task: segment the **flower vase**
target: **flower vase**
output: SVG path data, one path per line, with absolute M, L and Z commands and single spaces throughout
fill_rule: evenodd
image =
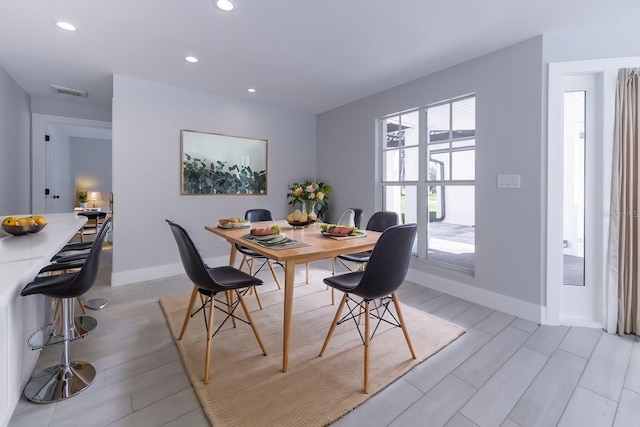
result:
M 307 215 L 314 214 L 316 213 L 315 208 L 316 210 L 316 201 L 314 200 L 309 200 L 304 202 L 304 209 L 307 214 Z

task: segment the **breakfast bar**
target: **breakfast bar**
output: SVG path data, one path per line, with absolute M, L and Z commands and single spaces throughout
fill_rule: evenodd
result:
M 0 313 L 0 425 L 7 425 L 13 411 L 38 359 L 39 352 L 28 350 L 27 338 L 37 329 L 42 326 L 45 320 L 45 298 L 38 296 L 23 298 L 19 295 L 22 288 L 34 278 L 42 267 L 46 266 L 51 258 L 65 245 L 86 222 L 87 218 L 74 213 L 46 214 L 47 226 L 36 234 L 29 234 L 21 236 L 13 236 L 0 230 Z

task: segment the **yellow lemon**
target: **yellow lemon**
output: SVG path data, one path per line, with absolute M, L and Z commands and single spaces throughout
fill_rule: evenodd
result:
M 3 220 L 2 225 L 9 226 L 16 226 L 17 224 L 17 219 L 14 217 L 10 216 L 8 217 L 7 217 Z
M 47 223 L 46 219 L 44 217 L 40 216 L 34 216 L 33 218 L 36 224 L 39 225 L 46 225 Z
M 35 225 L 36 223 L 34 219 L 30 217 L 25 217 L 17 220 L 17 224 L 20 226 L 25 227 L 29 227 Z

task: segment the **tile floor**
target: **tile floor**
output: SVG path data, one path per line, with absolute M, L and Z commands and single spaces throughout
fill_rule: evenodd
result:
M 332 426 L 427 426 L 431 427 L 516 426 L 640 427 L 640 339 L 605 334 L 593 329 L 542 326 L 411 283 L 405 283 L 399 290 L 401 301 L 467 328 L 467 333 L 337 422 Z M 22 399 L 15 409 L 9 427 L 70 426 L 209 426 L 191 387 L 157 301 L 161 296 L 190 291 L 191 285 L 184 275 L 113 288 L 109 287 L 110 251 L 105 251 L 99 280 L 87 296 L 108 298 L 111 304 L 103 310 L 90 312 L 100 324 L 91 335 L 72 344 L 72 359 L 90 361 L 98 370 L 97 378 L 87 391 L 71 399 L 54 404 L 38 405 Z M 36 370 L 58 362 L 59 347 L 42 352 Z M 312 264 L 310 286 L 320 286 L 329 264 Z M 262 280 L 272 280 L 267 270 Z M 298 278 L 302 283 L 305 277 L 300 270 Z

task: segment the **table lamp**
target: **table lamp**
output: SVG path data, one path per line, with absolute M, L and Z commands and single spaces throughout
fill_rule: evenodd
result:
M 101 200 L 100 193 L 101 192 L 89 192 L 88 195 L 88 200 L 92 201 L 93 202 L 93 206 L 91 207 L 95 208 L 95 201 Z

